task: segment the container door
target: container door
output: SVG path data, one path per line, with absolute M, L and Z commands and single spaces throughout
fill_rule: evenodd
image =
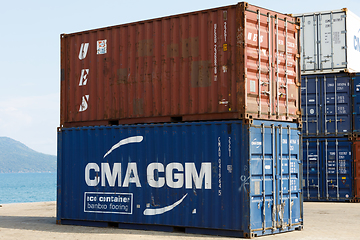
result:
M 270 103 L 273 110 L 272 114 L 275 115 L 277 120 L 288 120 L 290 116 L 297 116 L 300 109 L 297 95 L 301 93 L 298 90 L 298 79 L 300 79 L 300 72 L 298 68 L 297 59 L 298 50 L 297 45 L 297 41 L 298 41 L 294 23 L 288 22 L 287 19 L 279 19 L 275 14 L 273 27 L 272 31 L 273 33 L 272 41 L 274 44 L 274 52 L 273 65 L 275 68 L 273 71 L 273 78 L 271 82 L 274 99 Z
M 342 12 L 334 13 L 330 12 L 325 14 L 318 14 L 318 33 L 319 41 L 318 39 L 319 64 L 319 70 L 332 70 L 336 68 L 347 68 L 346 43 L 346 13 Z
M 303 122 L 303 132 L 304 136 L 317 136 L 320 132 L 320 114 L 321 110 L 320 95 L 321 97 L 320 90 L 320 78 L 317 76 L 303 76 L 302 79 L 303 85 L 301 89 L 301 94 Z
M 251 229 L 254 231 L 260 231 L 264 232 L 268 231 L 275 232 L 292 229 L 300 225 L 302 217 L 302 209 L 300 194 L 301 193 L 300 184 L 301 177 L 299 173 L 300 166 L 299 155 L 299 149 L 300 133 L 296 127 L 297 124 L 282 126 L 277 122 L 272 123 L 268 122 L 267 124 L 253 125 L 250 132 L 251 154 L 250 170 L 251 178 L 250 184 L 251 214 Z
M 335 201 L 342 200 L 349 200 L 353 198 L 352 190 L 353 186 L 352 167 L 352 143 L 346 139 L 347 140 L 339 139 L 325 139 L 323 142 L 323 161 L 325 169 L 324 176 L 324 180 L 325 200 Z
M 277 152 L 277 174 L 276 178 L 277 192 L 277 204 L 276 208 L 277 214 L 277 226 L 282 229 L 293 226 L 298 224 L 300 215 L 293 213 L 299 213 L 293 207 L 299 206 L 300 196 L 300 190 L 299 188 L 302 178 L 299 174 L 299 168 L 300 164 L 299 157 L 299 133 L 296 129 L 291 129 L 289 125 L 286 126 L 278 125 Z
M 352 124 L 351 94 L 350 87 L 351 78 L 347 76 L 331 75 L 323 75 L 322 82 L 323 90 L 321 95 L 323 96 L 323 115 L 324 119 L 322 123 L 324 131 L 324 135 L 344 135 L 351 134 Z
M 247 101 L 248 109 L 252 112 L 256 112 L 258 118 L 268 118 L 274 110 L 273 102 L 275 97 L 273 96 L 274 92 L 272 91 L 273 71 L 271 67 L 273 62 L 273 49 L 271 36 L 273 19 L 268 15 L 262 14 L 259 9 L 257 12 L 248 12 L 246 21 L 247 33 L 246 31 L 247 41 L 247 50 L 252 53 L 251 58 L 248 59 L 247 64 L 247 75 L 249 79 L 248 84 L 248 92 L 249 92 Z
M 353 78 L 353 115 L 353 131 L 355 132 L 359 132 L 360 130 L 360 75 L 357 75 L 357 76 Z
M 317 45 L 317 17 L 316 15 L 312 15 L 308 16 L 302 15 L 304 16 L 300 16 L 301 24 L 301 53 L 302 61 L 301 68 L 302 66 L 302 71 L 307 71 L 312 70 L 314 71 L 318 69 Z
M 304 198 L 307 200 L 319 200 L 321 196 L 320 193 L 321 169 L 319 155 L 320 157 L 320 143 L 318 139 L 303 139 L 303 176 L 305 184 L 304 185 Z
M 288 120 L 292 118 L 296 118 L 299 114 L 298 89 L 299 74 L 298 65 L 298 32 L 296 23 L 288 20 L 292 18 L 280 18 L 276 15 L 264 10 L 259 10 L 255 11 L 249 10 L 246 13 L 246 50 L 246 58 L 247 94 L 246 105 L 248 113 L 256 113 L 257 118 L 278 120 Z
M 268 229 L 276 229 L 276 188 L 275 184 L 276 158 L 275 151 L 276 147 L 275 136 L 275 126 L 273 125 L 269 127 L 263 124 L 260 126 L 251 127 L 250 139 L 251 145 L 251 164 L 250 162 L 251 170 L 251 197 L 250 195 L 251 203 L 251 229 L 260 229 L 265 232 Z

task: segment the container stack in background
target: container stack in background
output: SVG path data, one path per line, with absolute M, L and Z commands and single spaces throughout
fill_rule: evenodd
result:
M 58 176 L 57 223 L 200 233 L 219 235 L 250 237 L 277 233 L 301 229 L 303 225 L 302 192 L 301 139 L 299 49 L 299 23 L 292 17 L 244 3 L 235 5 L 70 34 L 61 34 L 61 126 L 58 132 Z
M 359 87 L 360 75 L 360 47 L 359 40 L 360 18 L 346 9 L 295 15 L 301 20 L 301 65 L 302 83 L 301 92 L 303 127 L 303 153 L 304 201 L 353 201 L 359 200 L 360 188 L 359 154 L 357 149 L 359 139 L 357 135 L 360 129 Z

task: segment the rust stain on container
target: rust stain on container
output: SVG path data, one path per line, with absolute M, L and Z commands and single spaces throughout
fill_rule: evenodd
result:
M 261 119 L 281 121 L 298 121 L 300 110 L 300 99 L 299 90 L 300 82 L 298 61 L 299 51 L 298 25 L 295 18 L 245 3 L 239 4 L 185 14 L 69 34 L 61 34 L 61 126 L 100 125 L 107 121 L 111 123 L 132 123 L 175 120 L 187 121 L 223 119 Z
M 191 64 L 191 86 L 192 88 L 203 87 L 207 87 L 211 86 L 210 72 L 211 68 L 211 62 L 209 61 L 193 61 Z
M 146 39 L 144 40 L 140 40 L 137 44 L 137 53 L 139 57 L 152 56 L 153 54 L 153 50 L 154 48 L 153 44 L 153 40 L 151 39 Z
M 117 70 L 117 75 L 118 79 L 117 82 L 118 84 L 123 83 L 123 84 L 127 83 L 128 73 L 127 68 L 121 68 Z

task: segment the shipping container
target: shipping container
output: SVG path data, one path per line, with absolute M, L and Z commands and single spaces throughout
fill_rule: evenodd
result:
M 300 19 L 301 23 L 301 72 L 308 74 L 318 74 L 331 72 L 331 73 L 343 71 L 346 72 L 360 72 L 360 67 L 358 60 L 360 57 L 360 34 L 359 30 L 360 26 L 360 18 L 345 8 L 338 10 L 306 13 L 293 15 Z
M 61 35 L 61 127 L 71 127 L 97 125 L 108 125 L 162 122 L 179 122 L 205 120 L 246 119 L 257 119 L 296 122 L 300 119 L 300 83 L 298 35 L 300 28 L 296 18 L 244 3 L 178 15 L 75 33 Z
M 353 131 L 355 134 L 359 134 L 360 130 L 360 75 L 358 72 L 353 78 L 353 103 L 352 101 L 353 107 Z
M 241 120 L 235 121 L 203 122 L 101 126 L 70 128 L 59 128 L 58 137 L 57 224 L 68 224 L 157 230 L 246 237 L 251 237 L 302 229 L 303 224 L 302 181 L 300 151 L 301 142 L 298 124 L 255 120 L 246 124 Z
M 353 143 L 354 161 L 354 193 L 355 201 L 359 202 L 360 200 L 360 140 L 358 139 L 356 139 Z
M 345 73 L 337 73 L 333 74 L 302 75 L 301 99 L 303 130 L 303 137 L 318 137 L 341 136 L 347 136 L 352 134 L 353 130 L 353 125 L 352 88 L 354 75 Z
M 353 143 L 347 138 L 303 138 L 303 177 L 304 181 L 303 185 L 304 197 L 304 201 L 351 201 L 354 199 L 353 190 L 354 185 L 353 170 Z

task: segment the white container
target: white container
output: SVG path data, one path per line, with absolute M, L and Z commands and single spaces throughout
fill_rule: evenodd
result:
M 301 20 L 301 34 L 301 69 L 302 74 L 313 74 L 334 72 L 338 72 L 342 71 L 347 72 L 360 72 L 360 18 L 345 8 L 340 10 L 317 12 L 301 14 L 293 14 Z

